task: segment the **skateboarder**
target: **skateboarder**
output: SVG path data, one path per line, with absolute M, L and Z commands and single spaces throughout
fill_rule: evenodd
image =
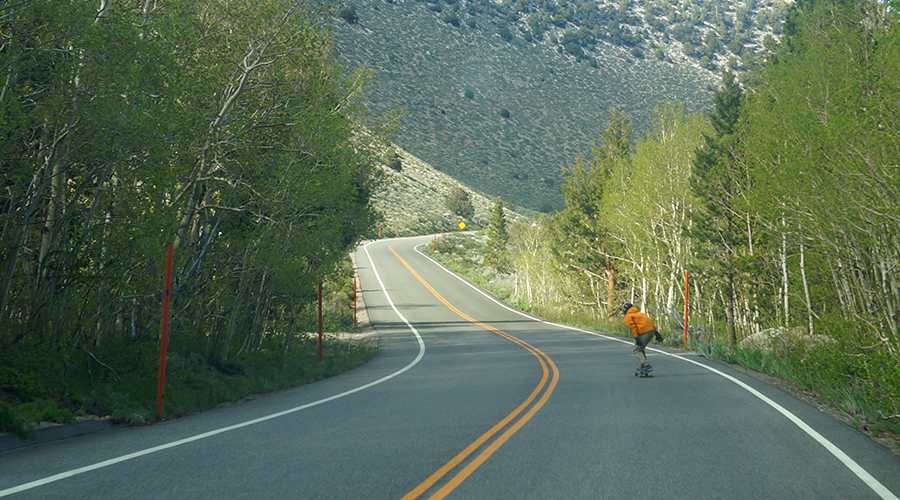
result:
M 639 311 L 633 304 L 626 302 L 622 307 L 624 314 L 624 322 L 632 330 L 636 344 L 633 350 L 633 354 L 639 361 L 641 365 L 635 375 L 648 376 L 652 376 L 652 367 L 647 361 L 645 350 L 646 346 L 656 337 L 657 342 L 663 339 L 656 329 L 654 322 L 646 314 Z

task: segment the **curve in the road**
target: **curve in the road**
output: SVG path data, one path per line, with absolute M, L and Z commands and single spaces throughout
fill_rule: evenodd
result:
M 270 420 L 310 408 L 351 395 L 370 388 L 401 375 L 412 368 L 423 359 L 425 352 L 425 344 L 420 334 L 396 307 L 387 291 L 370 255 L 367 247 L 371 242 L 363 247 L 369 260 L 376 278 L 389 304 L 399 318 L 403 321 L 416 337 L 419 347 L 418 355 L 408 364 L 401 369 L 372 382 L 338 394 L 279 412 L 236 424 L 217 429 L 110 459 L 86 466 L 67 471 L 9 488 L 0 491 L 0 497 L 4 497 L 92 471 L 107 467 L 169 449 Z
M 544 390 L 539 400 L 523 415 L 452 478 L 428 498 L 431 500 L 438 500 L 443 498 L 455 489 L 483 463 L 543 407 L 557 385 L 559 378 L 559 370 L 550 358 L 545 353 L 525 342 L 494 327 L 477 320 L 465 314 L 449 302 L 428 283 L 401 257 L 390 247 L 388 248 L 393 254 L 439 301 L 456 314 L 467 321 L 509 340 L 525 349 L 535 356 L 541 364 L 543 375 L 537 386 L 521 405 L 468 446 L 428 478 L 402 498 L 402 500 L 412 500 L 422 495 L 520 415 L 535 399 Z M 547 383 L 552 369 L 552 377 L 548 386 Z
M 690 363 L 703 368 L 734 383 L 767 404 L 784 416 L 827 450 L 877 494 L 884 500 L 900 500 L 898 497 L 838 447 L 794 414 L 777 403 L 743 382 L 717 369 L 679 355 L 656 349 L 650 348 L 652 351 Z M 578 332 L 615 341 L 630 343 L 625 340 L 570 326 L 551 322 L 532 316 L 512 308 L 496 299 L 450 270 L 440 263 L 417 249 L 421 255 L 493 302 L 510 311 L 535 321 Z

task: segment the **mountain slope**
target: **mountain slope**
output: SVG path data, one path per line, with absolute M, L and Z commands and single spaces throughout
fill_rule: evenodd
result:
M 464 221 L 468 229 L 478 230 L 487 225 L 493 207 L 494 199 L 461 183 L 399 147 L 395 146 L 402 165 L 400 172 L 384 167 L 384 172 L 386 177 L 383 188 L 373 196 L 373 204 L 384 217 L 382 237 L 409 236 L 445 232 L 459 231 L 459 223 Z M 460 187 L 469 192 L 475 214 L 468 220 L 452 214 L 445 206 L 445 200 L 454 187 Z M 504 199 L 504 206 L 507 222 L 532 220 L 536 214 L 515 207 Z
M 514 3 L 518 11 L 508 2 L 458 2 L 426 3 L 408 0 L 353 0 L 351 21 L 335 27 L 338 46 L 345 66 L 367 65 L 375 72 L 375 80 L 369 89 L 369 106 L 374 117 L 402 108 L 407 112 L 396 143 L 466 184 L 479 186 L 483 191 L 534 209 L 561 208 L 561 168 L 571 166 L 577 156 L 588 157 L 592 141 L 607 124 L 611 106 L 621 110 L 633 121 L 639 134 L 650 128 L 654 106 L 670 101 L 683 101 L 690 113 L 710 107 L 710 86 L 717 86 L 720 74 L 701 67 L 699 60 L 683 55 L 682 45 L 695 56 L 700 50 L 709 54 L 704 62 L 708 67 L 729 53 L 719 42 L 695 50 L 693 42 L 702 43 L 721 21 L 723 33 L 738 15 L 730 10 L 731 22 L 691 4 L 678 4 L 669 27 L 654 31 L 648 26 L 662 23 L 652 12 L 662 15 L 666 10 L 633 2 L 620 2 L 624 7 L 612 14 L 618 20 L 602 26 L 564 10 L 539 22 L 533 20 L 547 2 Z M 747 45 L 760 45 L 760 32 L 747 40 Z M 675 31 L 684 44 L 669 37 L 667 31 Z M 663 59 L 649 55 L 659 51 Z

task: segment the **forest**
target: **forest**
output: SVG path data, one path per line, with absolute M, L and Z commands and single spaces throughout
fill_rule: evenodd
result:
M 364 92 L 369 75 L 365 70 L 344 72 L 336 61 L 330 24 L 337 15 L 334 4 L 317 0 L 212 2 L 10 0 L 0 2 L 0 166 L 3 182 L 0 211 L 0 410 L 30 402 L 50 399 L 71 410 L 104 415 L 117 412 L 146 416 L 155 397 L 167 245 L 174 245 L 169 354 L 170 381 L 195 386 L 209 373 L 230 375 L 310 356 L 307 332 L 315 332 L 316 284 L 325 281 L 330 301 L 346 301 L 353 282 L 348 254 L 379 220 L 369 198 L 380 182 L 377 155 L 384 151 L 389 124 L 365 123 Z M 200 406 L 214 404 L 228 397 L 208 387 Z M 310 369 L 320 376 L 330 368 L 299 367 L 298 381 Z M 175 405 L 167 415 L 188 411 Z
M 687 347 L 787 378 L 837 404 L 845 413 L 878 422 L 874 429 L 900 431 L 900 111 L 900 30 L 896 15 L 898 5 L 864 0 L 799 0 L 788 9 L 782 41 L 766 54 L 765 64 L 740 80 L 728 72 L 713 97 L 714 107 L 702 115 L 686 113 L 682 104 L 671 103 L 655 109 L 655 124 L 645 137 L 637 137 L 627 116 L 614 108 L 588 159 L 578 159 L 563 172 L 565 208 L 533 224 L 511 226 L 506 269 L 499 266 L 481 282 L 509 300 L 542 316 L 606 331 L 622 331 L 620 304 L 630 301 L 655 318 L 671 346 L 684 344 L 685 288 L 687 282 Z M 469 252 L 469 261 L 500 262 L 491 249 L 463 251 L 449 242 L 441 247 L 450 255 Z

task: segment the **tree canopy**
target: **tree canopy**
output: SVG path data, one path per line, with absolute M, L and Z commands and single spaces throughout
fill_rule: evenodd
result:
M 369 74 L 363 69 L 347 73 L 337 64 L 328 24 L 337 14 L 331 3 L 308 0 L 181 2 L 96 2 L 41 0 L 0 6 L 0 35 L 5 49 L 0 52 L 0 123 L 3 171 L 0 306 L 0 397 L 20 399 L 66 390 L 67 376 L 103 377 L 144 376 L 157 364 L 150 346 L 158 339 L 166 244 L 175 244 L 171 351 L 182 356 L 227 360 L 273 349 L 289 349 L 303 334 L 316 283 L 334 274 L 349 251 L 371 228 L 377 218 L 369 199 L 378 182 L 375 153 L 386 146 L 378 130 L 364 129 L 360 97 Z

